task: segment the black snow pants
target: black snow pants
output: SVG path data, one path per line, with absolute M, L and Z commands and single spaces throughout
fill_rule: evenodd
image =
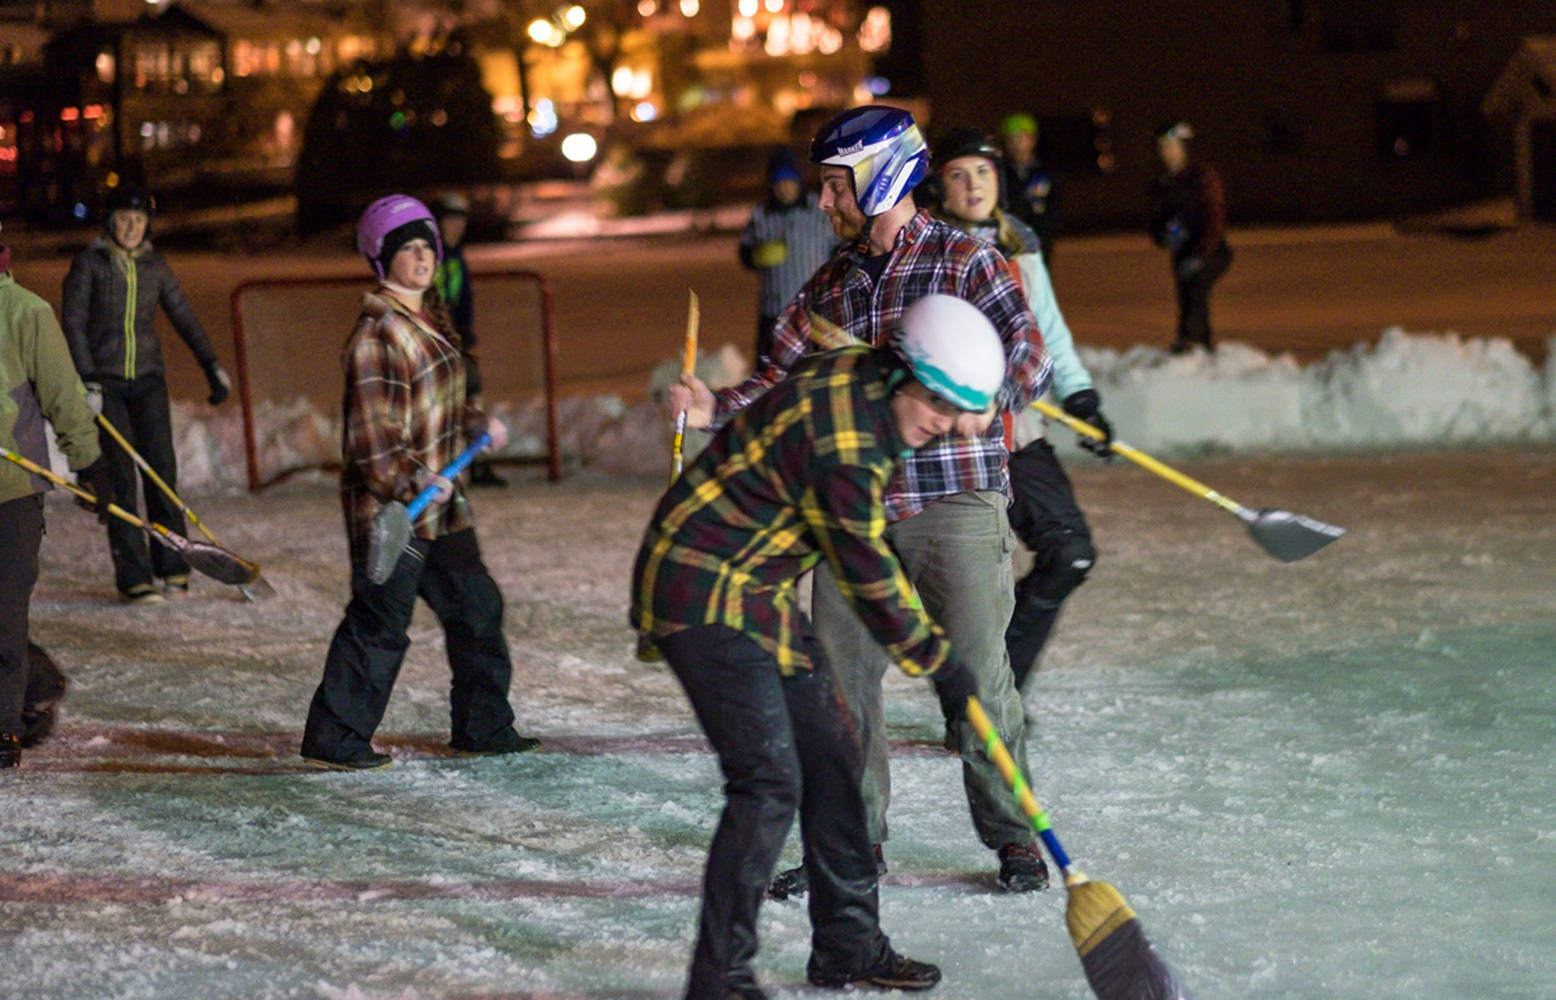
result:
M 28 703 L 28 691 L 31 674 L 28 639 L 30 598 L 39 574 L 39 554 L 44 527 L 42 494 L 33 494 L 0 503 L 0 555 L 5 567 L 0 572 L 0 732 L 20 737 L 24 734 L 23 712 Z
M 756 985 L 750 963 L 757 950 L 756 916 L 797 809 L 810 888 L 809 913 L 812 926 L 811 973 L 826 977 L 871 969 L 883 959 L 889 942 L 879 929 L 875 859 L 867 831 L 861 789 L 863 759 L 858 734 L 846 711 L 827 659 L 807 620 L 802 638 L 815 669 L 783 677 L 773 657 L 745 634 L 723 625 L 696 626 L 655 641 L 688 694 L 695 714 L 717 754 L 725 780 L 726 805 L 709 849 L 698 932 L 686 995 L 689 1000 L 724 1000 L 732 991 Z
M 304 756 L 328 760 L 342 760 L 367 747 L 384 714 L 409 643 L 407 632 L 418 595 L 434 610 L 444 630 L 451 673 L 451 745 L 458 750 L 478 750 L 492 745 L 511 728 L 515 717 L 508 700 L 512 666 L 502 628 L 503 598 L 482 560 L 473 528 L 429 540 L 414 539 L 386 582 L 377 586 L 367 578 L 366 551 L 352 552 L 352 597 L 329 648 L 323 675 L 310 706 L 301 749 Z
M 177 474 L 170 415 L 170 403 L 163 375 L 154 373 L 129 380 L 103 379 L 103 417 L 116 428 L 169 486 L 177 489 Z M 143 531 L 118 518 L 109 518 L 107 529 L 117 588 L 122 595 L 137 585 L 151 584 L 154 578 L 187 576 L 189 568 L 183 556 L 163 545 L 150 542 Z M 115 503 L 132 513 L 140 507 L 136 500 L 137 470 L 129 454 L 105 431 L 99 430 L 101 448 L 112 475 Z M 184 536 L 184 517 L 178 506 L 147 476 L 140 481 L 147 519 Z
M 1088 526 L 1077 502 L 1070 482 L 1050 445 L 1040 438 L 1010 455 L 1009 468 L 1013 498 L 1009 513 L 1012 529 L 1034 556 L 1033 568 L 1017 582 L 1015 608 L 1006 632 L 1006 645 L 1018 692 L 1031 672 L 1057 620 L 1062 602 L 1085 578 L 1097 557 Z
M 1175 277 L 1179 309 L 1179 319 L 1174 347 L 1185 348 L 1197 345 L 1210 349 L 1213 344 L 1209 313 L 1209 299 L 1212 286 L 1228 270 L 1232 255 L 1230 247 L 1224 243 L 1207 255 L 1199 269 L 1188 277 Z

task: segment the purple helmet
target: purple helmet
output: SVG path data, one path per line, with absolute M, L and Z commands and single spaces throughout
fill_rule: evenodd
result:
M 385 276 L 384 258 L 390 236 L 403 227 L 423 223 L 395 242 L 391 250 L 396 250 L 411 238 L 428 237 L 440 262 L 443 255 L 441 239 L 434 216 L 421 201 L 404 194 L 394 194 L 378 199 L 365 209 L 357 224 L 356 237 L 357 248 L 373 267 L 377 277 L 382 280 Z

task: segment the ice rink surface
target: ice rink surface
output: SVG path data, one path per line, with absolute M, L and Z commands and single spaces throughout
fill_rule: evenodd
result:
M 628 566 L 660 483 L 583 472 L 552 486 L 532 479 L 473 495 L 485 556 L 506 593 L 520 727 L 546 741 L 539 752 L 507 759 L 457 760 L 446 751 L 448 675 L 438 625 L 424 609 L 379 741 L 397 765 L 365 775 L 311 771 L 295 755 L 303 717 L 346 594 L 345 548 L 337 500 L 329 483 L 293 483 L 263 495 L 190 498 L 227 546 L 262 563 L 278 595 L 253 605 L 203 579 L 186 600 L 138 609 L 116 603 L 101 529 L 69 504 L 51 500 L 33 630 L 73 679 L 59 733 L 0 780 L 0 966 L 7 994 L 33 997 L 622 998 L 678 997 L 691 947 L 701 863 L 721 799 L 718 772 L 671 674 L 635 661 L 625 615 Z M 1078 457 L 1069 463 L 1102 552 L 1095 574 L 1072 598 L 1027 699 L 1035 790 L 1079 865 L 1122 890 L 1160 950 L 1198 998 L 1556 998 L 1556 775 L 1549 760 L 1556 729 L 1556 455 L 1548 450 L 1482 450 L 1320 458 L 1239 458 L 1184 463 L 1184 469 L 1250 507 L 1281 507 L 1348 527 L 1346 538 L 1302 562 L 1284 566 L 1261 552 L 1235 518 L 1135 468 Z M 921 684 L 893 674 L 887 685 L 896 777 L 882 921 L 901 951 L 945 967 L 944 1000 L 1088 997 L 1063 921 L 1063 891 L 1004 896 L 966 815 L 957 761 L 938 750 L 938 708 Z M 803 905 L 767 903 L 756 972 L 777 997 L 807 997 L 808 925 Z

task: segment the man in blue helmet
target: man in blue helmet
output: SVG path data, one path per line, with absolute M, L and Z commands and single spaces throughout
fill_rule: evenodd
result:
M 988 411 L 958 416 L 954 430 L 917 451 L 900 466 L 886 493 L 887 536 L 931 617 L 944 627 L 958 656 L 976 676 L 981 698 L 1000 734 L 1024 769 L 1025 737 L 1022 703 L 1013 683 L 1003 636 L 1013 608 L 1013 536 L 1007 516 L 1010 495 L 1006 447 L 996 410 L 1021 410 L 1048 385 L 1051 368 L 1032 313 L 998 250 L 919 210 L 910 193 L 929 170 L 926 144 L 910 114 L 900 109 L 872 105 L 843 112 L 820 130 L 812 146 L 812 159 L 821 169 L 820 205 L 844 243 L 787 306 L 774 327 L 773 349 L 750 379 L 714 394 L 692 376 L 671 391 L 672 410 L 686 410 L 690 427 L 718 426 L 783 380 L 804 355 L 854 342 L 883 346 L 906 309 L 927 295 L 948 294 L 969 301 L 992 322 L 1007 352 L 1007 375 Z M 890 795 L 882 686 L 889 659 L 852 612 L 825 564 L 815 572 L 813 615 L 816 631 L 834 664 L 845 701 L 860 730 L 866 763 L 863 791 L 871 840 L 878 846 L 886 839 L 886 813 Z M 1049 877 L 1026 818 L 970 726 L 962 720 L 957 735 L 967 798 L 978 837 L 999 855 L 999 885 L 1010 892 L 1046 888 Z M 808 878 L 803 868 L 783 873 L 774 884 L 775 896 L 804 891 Z

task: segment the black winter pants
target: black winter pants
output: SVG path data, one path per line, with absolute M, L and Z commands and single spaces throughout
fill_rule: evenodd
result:
M 104 379 L 102 416 L 116 428 L 169 486 L 177 489 L 177 473 L 170 417 L 170 405 L 165 380 L 160 373 L 130 380 Z M 110 517 L 107 528 L 117 587 L 121 594 L 140 584 L 150 584 L 156 578 L 187 575 L 190 569 L 182 556 L 165 546 L 148 540 L 144 532 L 120 519 Z M 140 508 L 136 500 L 137 471 L 131 458 L 107 432 L 99 430 L 101 448 L 112 475 L 115 502 L 131 513 Z M 147 476 L 140 480 L 147 519 L 184 536 L 184 517 L 178 506 Z
M 39 574 L 39 553 L 44 527 L 42 494 L 35 494 L 0 503 L 0 554 L 4 567 L 0 574 L 0 732 L 20 737 L 24 731 L 22 712 L 26 705 L 30 676 L 28 640 L 30 598 Z
M 827 976 L 872 968 L 882 960 L 889 942 L 879 929 L 875 863 L 861 795 L 862 753 L 855 727 L 844 707 L 825 654 L 805 622 L 803 640 L 816 668 L 783 678 L 773 657 L 745 634 L 720 624 L 694 627 L 655 641 L 687 692 L 696 716 L 718 756 L 725 781 L 726 805 L 709 849 L 699 927 L 686 997 L 690 1000 L 724 1000 L 731 990 L 755 984 L 750 962 L 757 950 L 756 915 L 797 809 L 810 888 L 809 913 L 813 929 L 810 971 Z
M 513 725 L 514 715 L 508 700 L 512 666 L 502 629 L 503 599 L 480 556 L 475 531 L 471 528 L 429 541 L 415 538 L 386 582 L 376 586 L 367 577 L 366 552 L 352 552 L 352 597 L 329 648 L 322 680 L 311 702 L 301 749 L 305 756 L 337 761 L 367 747 L 383 716 L 409 643 L 407 632 L 418 595 L 433 609 L 444 629 L 451 672 L 451 745 L 457 749 L 477 750 L 489 745 Z
M 1176 345 L 1186 347 L 1198 344 L 1208 348 L 1213 346 L 1208 304 L 1212 286 L 1228 269 L 1232 256 L 1230 248 L 1224 243 L 1206 257 L 1200 269 L 1187 278 L 1176 278 L 1179 312 Z
M 1013 530 L 1034 556 L 1033 568 L 1017 583 L 1015 608 L 1006 632 L 1006 644 L 1018 692 L 1034 667 L 1059 615 L 1063 600 L 1083 581 L 1097 557 L 1088 526 L 1076 500 L 1071 483 L 1048 442 L 1039 439 L 1010 455 L 1009 466 L 1013 499 L 1008 516 Z

